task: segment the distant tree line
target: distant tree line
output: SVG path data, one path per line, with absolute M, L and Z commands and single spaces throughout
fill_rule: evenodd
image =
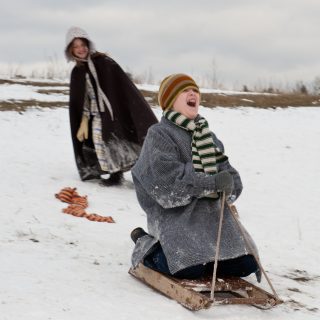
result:
M 56 79 L 68 81 L 73 65 L 67 63 L 58 59 L 56 55 L 51 57 L 47 57 L 46 62 L 31 69 L 27 70 L 24 66 L 19 64 L 0 65 L 0 77 L 15 78 L 47 79 L 52 80 Z M 318 76 L 310 83 L 306 83 L 303 81 L 297 81 L 293 84 L 273 83 L 263 83 L 262 79 L 253 85 L 243 84 L 242 87 L 238 85 L 233 87 L 232 90 L 247 92 L 260 92 L 273 94 L 282 93 L 290 93 L 306 95 L 311 94 L 320 95 L 320 76 Z M 218 73 L 217 65 L 214 59 L 213 60 L 208 73 L 201 76 L 192 75 L 200 85 L 202 87 L 216 89 L 231 89 L 225 86 Z M 159 84 L 159 82 L 156 78 L 153 73 L 152 67 L 149 67 L 147 70 L 139 74 L 134 74 L 129 68 L 125 68 L 127 74 L 134 83 L 138 84 Z

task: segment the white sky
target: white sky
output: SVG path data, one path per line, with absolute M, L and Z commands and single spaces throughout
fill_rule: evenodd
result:
M 184 1 L 152 0 L 133 1 L 83 0 L 74 1 L 66 0 L 17 0 L 7 1 L 1 0 L 0 21 L 0 37 L 1 41 L 0 66 L 34 64 L 52 59 L 64 59 L 63 53 L 66 31 L 72 24 L 83 28 L 89 33 L 98 50 L 108 52 L 124 69 L 136 74 L 146 74 L 151 73 L 155 82 L 167 75 L 176 72 L 184 72 L 204 81 L 212 80 L 212 74 L 227 87 L 246 84 L 271 83 L 284 85 L 298 81 L 312 82 L 315 77 L 320 75 L 320 49 L 319 32 L 320 0 L 271 0 L 267 1 L 253 0 L 222 0 Z

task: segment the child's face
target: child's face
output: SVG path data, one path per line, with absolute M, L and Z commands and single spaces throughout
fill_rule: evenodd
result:
M 198 114 L 198 112 L 200 101 L 200 95 L 199 93 L 196 89 L 190 88 L 179 94 L 173 105 L 173 110 L 180 113 L 186 117 L 190 119 L 195 119 Z
M 73 56 L 74 56 L 81 59 L 86 59 L 88 55 L 89 51 L 89 50 L 86 44 L 83 40 L 79 39 L 75 39 L 72 44 L 72 52 Z

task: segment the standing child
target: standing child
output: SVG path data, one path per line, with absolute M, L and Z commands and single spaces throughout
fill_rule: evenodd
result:
M 76 64 L 71 73 L 69 110 L 72 138 L 76 163 L 81 180 L 100 179 L 103 174 L 110 173 L 110 178 L 101 180 L 102 184 L 108 186 L 121 184 L 123 177 L 123 172 L 128 171 L 135 163 L 139 155 L 146 134 L 149 127 L 157 122 L 156 117 L 142 95 L 119 65 L 107 55 L 96 51 L 94 44 L 83 29 L 76 27 L 72 27 L 67 31 L 65 54 L 68 61 L 75 61 Z

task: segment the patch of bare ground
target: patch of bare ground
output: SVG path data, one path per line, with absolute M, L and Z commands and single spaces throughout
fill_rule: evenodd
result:
M 211 108 L 218 107 L 245 107 L 268 108 L 285 108 L 289 107 L 314 106 L 320 106 L 320 96 L 316 95 L 308 95 L 288 93 L 289 94 L 258 94 L 252 94 L 248 93 L 227 95 L 222 93 L 202 93 L 201 96 L 201 105 Z M 148 102 L 152 105 L 158 105 L 157 97 L 157 93 L 144 90 L 141 90 L 142 94 L 147 98 Z
M 41 94 L 49 94 L 47 95 L 54 94 L 60 94 L 67 95 L 69 94 L 69 90 L 55 89 L 38 89 L 37 92 Z
M 56 102 L 33 100 L 17 100 L 12 99 L 4 101 L 0 101 L 0 111 L 12 111 L 23 112 L 27 110 L 29 108 L 50 108 L 67 107 L 67 103 L 65 102 Z
M 304 270 L 294 269 L 296 270 L 291 270 L 288 274 L 284 275 L 284 277 L 302 283 L 313 281 L 318 281 L 320 278 L 320 276 L 318 275 L 312 275 L 308 274 L 308 272 Z
M 68 83 L 51 81 L 34 81 L 22 79 L 0 79 L 0 85 L 5 84 L 12 84 L 27 85 L 41 87 L 65 87 L 70 85 Z
M 201 96 L 201 105 L 211 108 L 220 107 L 227 107 L 231 108 L 244 107 L 267 108 L 308 107 L 312 106 L 316 107 L 320 106 L 320 96 L 316 95 L 296 93 L 282 93 L 272 94 L 260 93 L 245 92 L 234 94 L 216 93 L 203 93 Z M 5 84 L 16 84 L 40 87 L 35 90 L 39 93 L 48 95 L 55 94 L 69 95 L 69 91 L 67 87 L 70 85 L 66 82 L 50 81 L 35 81 L 24 79 L 0 79 L 0 85 Z M 16 111 L 24 111 L 28 108 L 32 107 L 43 108 L 49 108 L 66 107 L 67 103 L 62 101 L 58 102 L 53 102 L 33 100 L 20 100 L 8 99 L 10 100 L 0 101 L 0 111 L 5 111 L 9 110 Z M 151 106 L 158 106 L 157 96 L 157 92 L 145 90 L 140 90 L 142 94 Z
M 312 95 L 307 95 L 290 93 L 276 94 L 247 94 L 242 94 L 233 95 L 217 94 L 202 94 L 202 105 L 209 107 L 214 107 L 219 106 L 228 107 L 248 106 L 262 108 L 275 108 L 309 106 L 320 106 L 320 96 Z

